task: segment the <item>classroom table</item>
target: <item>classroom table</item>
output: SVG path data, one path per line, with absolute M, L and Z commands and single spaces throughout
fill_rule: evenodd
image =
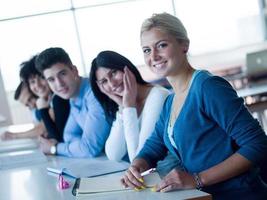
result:
M 267 93 L 267 84 L 260 84 L 262 85 L 257 85 L 249 87 L 247 87 L 237 90 L 237 92 L 238 96 L 242 97 L 253 96 L 261 95 L 262 94 Z
M 72 194 L 72 188 L 74 184 L 75 179 L 69 177 L 65 177 L 66 180 L 70 182 L 71 186 L 70 188 L 63 190 L 58 189 L 57 185 L 58 183 L 58 176 L 52 174 L 47 171 L 46 167 L 50 165 L 56 166 L 65 162 L 71 162 L 79 164 L 89 159 L 76 159 L 57 156 L 47 156 L 47 162 L 39 164 L 32 164 L 28 166 L 4 170 L 0 170 L 0 200 L 13 200 L 17 199 L 38 200 L 46 200 L 50 199 L 65 200 L 71 200 L 76 198 Z M 158 193 L 152 192 L 148 190 L 147 191 L 135 192 L 136 191 L 113 194 L 104 194 L 88 197 L 78 198 L 81 199 L 112 199 L 116 200 L 123 199 L 131 200 L 142 199 L 142 200 L 149 199 L 157 200 L 186 199 L 192 199 L 206 200 L 211 199 L 211 195 L 195 189 L 191 190 L 183 190 L 174 192 L 166 193 Z M 97 160 L 106 159 L 104 156 L 103 156 L 90 160 Z
M 250 112 L 252 113 L 256 113 L 258 119 L 261 125 L 264 129 L 266 132 L 267 130 L 267 120 L 264 112 L 267 108 L 267 98 L 261 98 L 259 97 L 266 96 L 267 92 L 267 84 L 265 81 L 265 83 L 254 85 L 248 85 L 251 87 L 247 87 L 237 90 L 237 95 L 240 97 L 246 98 L 247 97 L 255 97 L 259 99 L 261 99 L 255 102 L 249 103 L 246 105 Z

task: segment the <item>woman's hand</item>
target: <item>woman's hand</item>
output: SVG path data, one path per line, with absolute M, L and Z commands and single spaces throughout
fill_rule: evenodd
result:
M 161 182 L 157 185 L 155 187 L 155 191 L 160 192 L 166 192 L 179 189 L 189 189 L 196 188 L 196 183 L 194 178 L 193 175 L 175 168 L 165 176 Z
M 130 187 L 136 190 L 143 189 L 145 188 L 144 182 L 142 177 L 140 173 L 140 168 L 137 166 L 132 165 L 126 172 L 124 176 L 121 180 L 121 182 L 124 186 L 125 187 Z
M 123 81 L 124 85 L 124 89 L 122 101 L 122 106 L 125 107 L 136 107 L 137 89 L 137 84 L 136 79 L 133 73 L 129 70 L 127 66 L 124 69 L 124 76 Z
M 18 138 L 16 136 L 18 135 L 16 133 L 12 133 L 12 132 L 7 131 L 5 132 L 1 135 L 1 139 L 4 140 L 10 140 Z
M 122 97 L 115 94 L 111 94 L 107 92 L 106 91 L 103 87 L 102 84 L 98 84 L 98 86 L 101 92 L 106 95 L 116 103 L 117 105 L 122 106 Z
M 47 108 L 49 107 L 49 103 L 50 101 L 43 98 L 38 98 L 36 101 L 36 106 L 38 109 Z
M 40 149 L 46 154 L 51 154 L 50 150 L 52 146 L 55 146 L 58 142 L 57 140 L 53 139 L 48 139 L 41 136 L 39 137 L 40 145 Z

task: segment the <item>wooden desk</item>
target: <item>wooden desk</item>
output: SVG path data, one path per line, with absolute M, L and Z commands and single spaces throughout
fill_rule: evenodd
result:
M 46 200 L 51 199 L 64 200 L 75 199 L 71 192 L 75 180 L 71 178 L 65 177 L 71 184 L 71 188 L 64 190 L 58 190 L 57 185 L 58 180 L 57 176 L 49 175 L 46 169 L 47 166 L 52 164 L 56 166 L 63 162 L 71 162 L 79 164 L 83 161 L 84 162 L 89 159 L 75 159 L 53 156 L 48 156 L 48 162 L 42 164 L 38 164 L 30 166 L 13 169 L 5 170 L 0 170 L 0 200 L 30 199 L 39 200 Z M 189 199 L 210 200 L 211 196 L 209 194 L 193 189 L 195 190 L 183 190 L 174 192 L 166 193 L 155 193 L 150 191 L 132 192 L 113 194 L 105 194 L 94 196 L 93 199 L 114 199 L 118 200 L 122 199 L 133 200 L 140 199 L 167 200 L 176 199 L 174 200 L 183 199 Z M 92 199 L 92 197 L 84 198 L 83 199 Z M 103 157 L 100 157 L 96 160 L 103 159 Z

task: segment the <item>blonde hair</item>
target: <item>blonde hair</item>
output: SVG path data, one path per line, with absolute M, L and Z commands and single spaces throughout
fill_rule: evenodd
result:
M 152 28 L 156 28 L 157 29 L 173 36 L 179 41 L 186 42 L 188 46 L 190 41 L 189 39 L 185 28 L 181 21 L 176 17 L 172 15 L 165 12 L 164 13 L 154 14 L 151 17 L 146 19 L 142 24 L 141 28 L 140 37 L 143 33 L 143 32 L 151 30 Z

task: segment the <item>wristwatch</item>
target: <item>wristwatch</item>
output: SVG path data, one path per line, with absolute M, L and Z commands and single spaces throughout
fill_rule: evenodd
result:
M 56 146 L 54 144 L 52 147 L 51 145 L 50 152 L 53 156 L 54 155 L 56 154 Z
M 198 173 L 193 173 L 193 176 L 196 183 L 196 189 L 198 190 L 202 190 L 204 186 Z

